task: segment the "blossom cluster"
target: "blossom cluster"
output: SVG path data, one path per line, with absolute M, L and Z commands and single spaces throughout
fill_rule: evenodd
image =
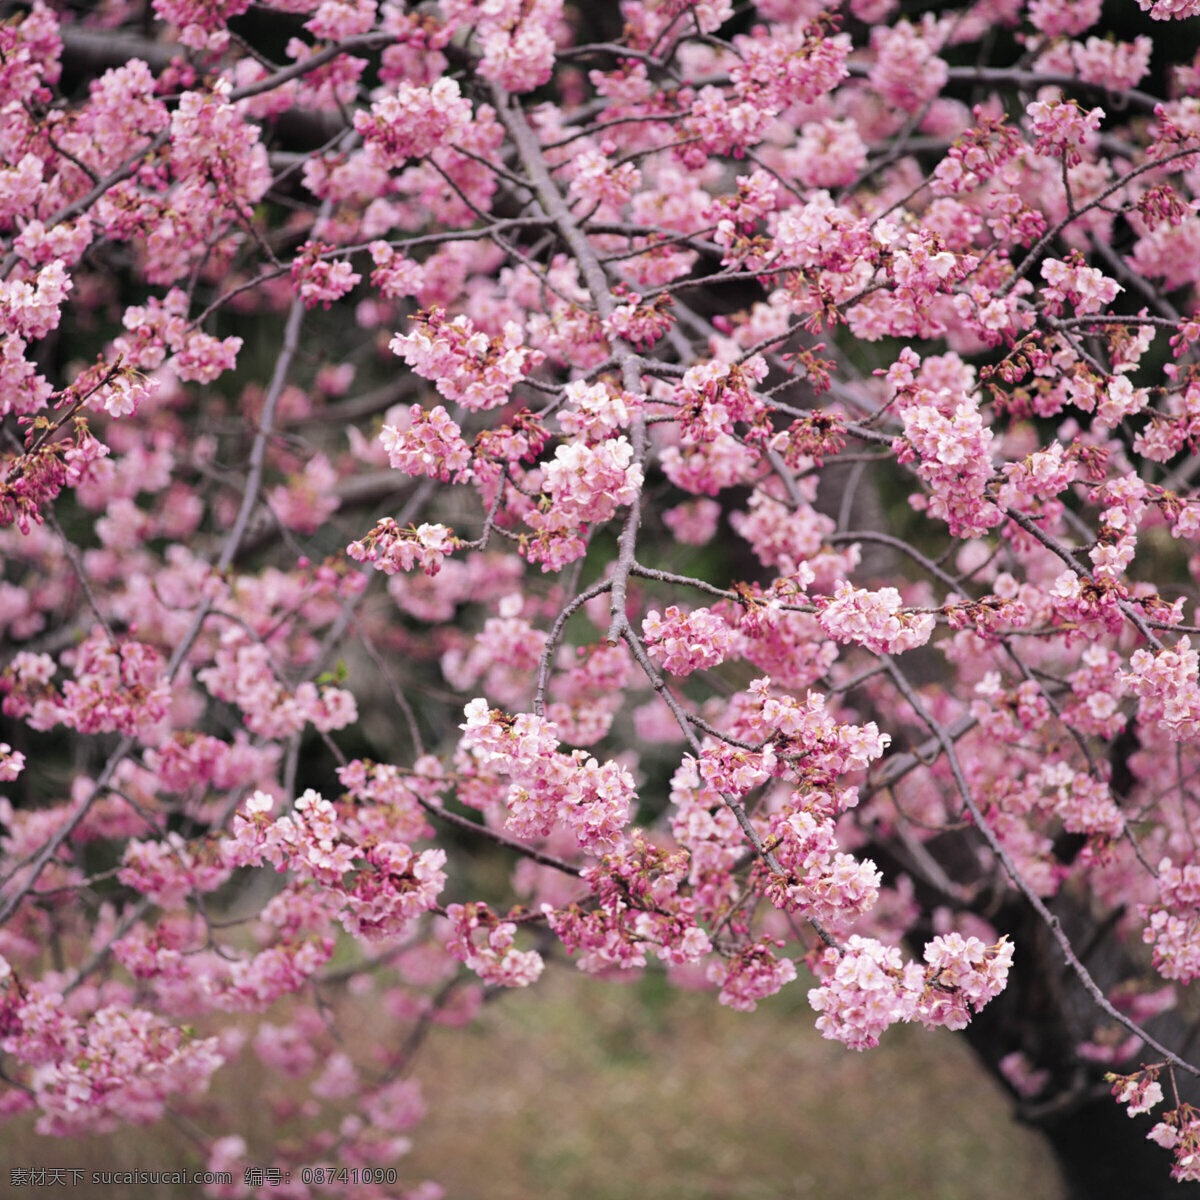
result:
M 389 347 L 421 376 L 434 381 L 439 393 L 447 399 L 473 409 L 493 409 L 506 401 L 513 386 L 542 361 L 544 355 L 523 345 L 523 332 L 516 322 L 507 322 L 501 338 L 491 338 L 475 328 L 469 316 L 462 314 L 449 320 L 436 308 L 416 322 L 412 333 L 395 335 Z
M 929 405 L 908 407 L 904 413 L 904 437 L 896 442 L 899 461 L 919 460 L 918 475 L 929 485 L 931 496 L 916 498 L 931 515 L 945 520 L 954 536 L 978 536 L 1001 521 L 1002 515 L 986 495 L 993 471 L 991 452 L 992 434 L 977 406 L 963 401 L 948 415 Z
M 1164 858 L 1158 866 L 1159 903 L 1148 911 L 1142 939 L 1153 947 L 1155 969 L 1165 978 L 1188 981 L 1200 975 L 1200 867 L 1192 863 L 1180 866 Z
M 509 0 L 489 4 L 480 8 L 463 0 L 451 0 L 443 6 L 449 29 L 465 25 L 473 26 L 482 50 L 479 73 L 513 93 L 529 91 L 546 82 L 553 68 L 555 53 L 555 35 L 562 16 L 562 0 L 533 0 L 529 3 L 519 3 Z
M 587 907 L 573 903 L 557 910 L 545 903 L 541 909 L 550 927 L 584 972 L 599 973 L 614 969 L 628 970 L 646 966 L 646 955 L 651 949 L 659 960 L 677 966 L 698 963 L 714 949 L 708 933 L 698 924 L 698 904 L 686 886 L 688 871 L 687 855 L 681 852 L 667 853 L 637 834 L 630 842 L 605 855 L 599 864 L 587 867 L 582 876 L 591 893 Z
M 280 681 L 266 646 L 261 642 L 251 640 L 239 626 L 231 626 L 223 636 L 212 665 L 197 673 L 197 679 L 217 698 L 237 705 L 243 712 L 247 728 L 260 736 L 286 736 L 296 733 L 308 723 L 323 731 L 342 728 L 357 720 L 357 705 L 353 694 L 342 688 L 305 681 L 290 689 Z
M 459 542 L 445 525 L 425 523 L 418 527 L 401 531 L 391 518 L 384 518 L 361 540 L 350 543 L 346 553 L 358 562 L 369 562 L 375 569 L 390 575 L 400 571 L 408 571 L 419 565 L 427 575 L 437 575 L 446 555 L 453 553 Z
M 709 981 L 720 988 L 718 998 L 721 1003 L 738 1011 L 751 1012 L 756 1009 L 758 1001 L 778 992 L 797 975 L 795 964 L 789 958 L 776 956 L 766 943 L 746 947 L 729 963 L 716 958 L 710 964 L 706 973 Z
M 704 607 L 685 614 L 676 606 L 670 606 L 663 615 L 652 609 L 643 620 L 643 631 L 649 655 L 672 675 L 683 676 L 719 665 L 737 644 L 737 634 L 719 615 Z
M 393 468 L 411 475 L 424 475 L 447 481 L 461 482 L 470 478 L 471 451 L 461 436 L 461 430 L 440 404 L 429 412 L 414 404 L 409 411 L 406 424 L 384 425 L 379 441 L 387 453 L 389 463 Z
M 1030 104 L 1026 110 L 1036 137 L 1036 149 L 1038 153 L 1063 159 L 1066 165 L 1076 165 L 1082 161 L 1082 149 L 1099 126 L 1105 114 L 1103 109 L 1095 108 L 1086 111 L 1076 102 L 1050 101 L 1039 100 Z
M 560 822 L 572 833 L 582 850 L 600 854 L 614 847 L 628 819 L 635 790 L 631 774 L 612 760 L 602 764 L 579 749 L 567 756 L 559 751 L 556 727 L 543 719 L 526 712 L 511 718 L 489 708 L 487 701 L 479 697 L 466 706 L 462 748 L 467 751 L 478 769 L 510 780 L 504 802 L 508 812 L 506 826 L 515 836 L 526 839 L 547 837 Z
M 517 950 L 514 945 L 517 926 L 510 921 L 501 921 L 482 904 L 452 904 L 447 907 L 447 917 L 453 926 L 453 934 L 447 945 L 448 951 L 488 984 L 510 987 L 525 987 L 536 981 L 543 969 L 543 960 L 537 952 Z
M 608 438 L 591 447 L 574 441 L 559 446 L 543 472 L 543 501 L 526 514 L 526 522 L 540 536 L 526 548 L 530 561 L 541 561 L 543 571 L 555 569 L 579 557 L 587 549 L 581 537 L 589 523 L 601 523 L 611 518 L 619 507 L 633 503 L 639 494 L 643 476 L 641 465 L 635 462 L 631 442 L 623 435 L 616 438 Z
M 463 134 L 471 118 L 470 102 L 462 96 L 458 83 L 450 78 L 441 78 L 429 88 L 404 82 L 372 105 L 369 113 L 355 113 L 354 128 L 364 139 L 371 154 L 384 166 L 401 166 L 407 159 L 422 158 L 441 146 L 451 144 Z
M 204 1093 L 211 1076 L 224 1061 L 217 1038 L 198 1038 L 145 1010 L 120 1003 L 106 1004 L 81 1020 L 63 1010 L 63 996 L 38 981 L 24 985 L 6 961 L 0 958 L 0 1047 L 17 1062 L 31 1067 L 29 1099 L 38 1110 L 37 1132 L 45 1136 L 65 1137 L 110 1132 L 124 1124 L 150 1124 L 161 1118 L 172 1098 Z
M 1191 637 L 1183 635 L 1173 650 L 1163 649 L 1155 655 L 1144 649 L 1135 650 L 1130 661 L 1131 669 L 1124 678 L 1127 686 L 1141 698 L 1143 711 L 1175 741 L 1191 741 L 1200 735 L 1200 683 L 1198 679 L 1200 656 L 1191 647 Z
M 10 717 L 25 717 L 34 728 L 46 729 L 60 722 L 83 733 L 114 731 L 136 735 L 147 732 L 165 716 L 172 697 L 161 656 L 155 648 L 132 639 L 117 643 L 99 627 L 70 655 L 75 677 L 64 682 L 58 695 L 50 681 L 57 668 L 51 657 L 21 652 L 0 677 L 0 691 L 4 691 L 3 712 Z
M 817 601 L 819 611 L 818 620 L 821 627 L 829 636 L 840 642 L 853 642 L 878 653 L 900 653 L 925 644 L 933 634 L 936 622 L 934 615 L 903 613 L 900 592 L 890 587 L 873 592 L 855 588 L 846 581 L 841 581 L 832 599 L 824 598 Z
M 825 923 L 848 920 L 873 908 L 878 900 L 882 875 L 871 860 L 859 860 L 837 849 L 835 826 L 830 816 L 805 808 L 773 823 L 772 832 L 773 854 L 790 876 L 783 899 L 784 906 Z M 774 890 L 768 882 L 766 888 L 769 896 Z
M 892 738 L 872 721 L 857 725 L 837 721 L 826 696 L 810 690 L 803 701 L 772 690 L 772 678 L 764 677 L 750 683 L 748 691 L 756 710 L 753 730 L 769 737 L 779 746 L 780 775 L 798 782 L 803 778 L 824 789 L 838 776 L 864 770 L 883 755 Z M 853 799 L 848 796 L 842 800 L 843 807 L 853 807 Z
M 337 897 L 342 922 L 348 931 L 368 939 L 393 937 L 404 932 L 414 919 L 434 908 L 445 881 L 445 851 L 436 848 L 416 854 L 404 843 L 370 837 L 361 842 L 348 835 L 354 828 L 341 821 L 333 804 L 309 789 L 296 800 L 293 813 L 271 820 L 274 798 L 257 791 L 234 818 L 233 835 L 222 844 L 222 859 L 230 868 L 269 863 L 278 871 L 290 871 L 302 880 L 312 880 Z M 344 878 L 353 871 L 352 881 L 347 884 Z
M 925 967 L 915 962 L 903 962 L 900 949 L 854 935 L 848 939 L 844 952 L 831 948 L 823 954 L 819 970 L 823 983 L 809 992 L 810 1003 L 821 1014 L 816 1024 L 826 1038 L 842 1041 L 850 1048 L 860 1050 L 877 1045 L 881 1033 L 897 1022 L 919 1020 L 929 1028 L 942 1025 L 956 1030 L 968 1024 L 970 1011 L 978 1011 L 1004 989 L 1012 959 L 1013 945 L 1005 939 L 990 948 L 977 938 L 950 934 L 934 938 L 924 949 Z

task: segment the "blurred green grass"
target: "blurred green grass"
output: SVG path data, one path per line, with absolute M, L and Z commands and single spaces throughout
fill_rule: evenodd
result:
M 429 1104 L 429 1117 L 412 1132 L 413 1151 L 397 1165 L 402 1181 L 437 1180 L 450 1200 L 796 1200 L 861 1196 L 881 1200 L 1061 1200 L 1063 1191 L 1052 1157 L 1038 1136 L 1011 1121 L 1007 1098 L 975 1064 L 965 1043 L 951 1035 L 906 1028 L 890 1030 L 879 1049 L 859 1055 L 819 1038 L 801 980 L 749 1015 L 721 1008 L 712 994 L 679 991 L 652 973 L 633 985 L 591 980 L 559 967 L 527 993 L 501 994 L 467 1029 L 433 1027 L 414 1064 Z M 88 1187 L 9 1188 L 10 1166 L 76 1166 L 92 1170 L 201 1168 L 203 1159 L 185 1131 L 166 1122 L 148 1129 L 68 1141 L 38 1137 L 24 1118 L 0 1133 L 0 1194 L 44 1199 L 91 1194 Z M 212 1093 L 228 1097 L 237 1128 L 212 1131 L 244 1134 L 264 1164 L 270 1159 L 271 1119 L 261 1098 L 267 1080 L 252 1053 L 216 1074 Z M 351 1039 L 358 1056 L 370 1059 L 373 1024 L 364 997 L 352 1002 Z M 202 1188 L 142 1186 L 108 1190 L 140 1200 L 202 1196 Z
M 536 997 L 504 996 L 469 1031 L 437 1030 L 423 1054 L 430 1117 L 416 1134 L 407 1174 L 440 1180 L 453 1200 L 766 1200 L 861 1196 L 889 1200 L 1061 1200 L 1063 1190 L 1050 1151 L 1036 1134 L 1013 1123 L 1007 1098 L 980 1070 L 960 1038 L 908 1028 L 892 1030 L 878 1050 L 859 1055 L 819 1038 L 800 983 L 748 1015 L 721 1008 L 711 994 L 670 991 L 654 975 L 631 987 L 559 974 L 540 985 Z

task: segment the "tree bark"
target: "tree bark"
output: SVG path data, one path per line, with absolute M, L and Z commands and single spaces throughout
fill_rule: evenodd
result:
M 1152 1051 L 1140 1051 L 1127 1060 L 1109 1065 L 1086 1062 L 1077 1053 L 1078 1044 L 1109 1023 L 1062 960 L 1048 934 L 1022 903 L 1008 903 L 995 922 L 998 929 L 1011 935 L 1023 949 L 1015 959 L 1008 988 L 969 1024 L 965 1037 L 986 1069 L 1014 1095 L 1016 1119 L 1044 1135 L 1062 1171 L 1066 1200 L 1198 1200 L 1200 1184 L 1176 1182 L 1170 1178 L 1171 1154 L 1145 1137 L 1159 1118 L 1153 1113 L 1131 1119 L 1114 1098 L 1104 1076 L 1108 1070 L 1125 1075 L 1154 1060 Z M 1114 938 L 1101 934 L 1085 964 L 1108 995 L 1114 983 L 1134 973 L 1133 965 Z M 1022 1100 L 1000 1070 L 1000 1061 L 1014 1050 L 1023 1050 L 1037 1067 L 1050 1071 L 1050 1082 L 1037 1096 Z M 1051 905 L 1077 946 L 1085 946 L 1099 927 L 1073 898 L 1063 894 Z M 1171 1048 L 1181 1047 L 1187 1034 L 1183 1019 L 1174 1012 L 1146 1023 L 1147 1031 Z M 1176 1077 L 1182 1101 L 1200 1102 L 1200 1088 L 1191 1076 Z M 1170 1082 L 1165 1073 L 1159 1078 L 1169 1101 L 1160 1108 L 1172 1107 Z

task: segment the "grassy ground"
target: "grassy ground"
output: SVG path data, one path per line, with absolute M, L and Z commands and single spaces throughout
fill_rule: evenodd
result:
M 1062 1193 L 1050 1156 L 1037 1137 L 1010 1122 L 1006 1098 L 978 1071 L 962 1041 L 909 1029 L 892 1030 L 881 1049 L 860 1056 L 819 1038 L 799 983 L 751 1015 L 722 1010 L 711 995 L 670 991 L 653 976 L 631 987 L 584 980 L 566 968 L 548 977 L 530 994 L 506 995 L 488 1007 L 474 1028 L 433 1030 L 416 1061 L 431 1113 L 413 1133 L 414 1150 L 399 1166 L 404 1179 L 436 1178 L 452 1200 L 836 1200 L 1060 1200 Z M 200 1164 L 194 1145 L 170 1125 L 65 1143 L 36 1137 L 28 1120 L 9 1125 L 0 1136 L 0 1194 L 42 1199 L 94 1194 L 88 1187 L 10 1189 L 9 1166 L 38 1164 L 107 1169 L 173 1170 Z M 252 1145 L 269 1145 L 269 1119 L 257 1101 L 261 1074 L 251 1059 L 217 1074 L 213 1089 L 237 1095 L 242 1128 Z M 140 1187 L 104 1189 L 137 1200 L 199 1196 L 200 1189 Z M 371 1023 L 363 1021 L 357 1036 L 368 1039 Z
M 432 1115 L 419 1132 L 408 1170 L 438 1179 L 460 1200 L 776 1200 L 864 1197 L 879 1200 L 1056 1200 L 1063 1195 L 1050 1156 L 1037 1136 L 1012 1124 L 1005 1098 L 977 1069 L 962 1041 L 909 1029 L 894 1030 L 880 1049 L 860 1056 L 819 1038 L 800 988 L 746 1015 L 722 1009 L 711 995 L 668 991 L 652 981 L 628 988 L 561 976 L 550 981 L 536 1005 L 509 996 L 488 1011 L 476 1035 L 439 1030 L 427 1061 L 439 1063 L 426 1082 Z

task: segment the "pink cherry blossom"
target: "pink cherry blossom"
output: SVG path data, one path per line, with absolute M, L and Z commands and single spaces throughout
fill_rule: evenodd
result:
M 502 338 L 491 338 L 476 329 L 468 316 L 461 315 L 448 322 L 437 309 L 419 321 L 412 333 L 393 337 L 390 348 L 423 377 L 434 381 L 440 394 L 469 408 L 493 408 L 505 402 L 513 385 L 541 361 L 543 354 L 522 346 L 522 332 L 515 322 L 507 322 Z
M 452 142 L 462 134 L 471 116 L 470 102 L 462 97 L 457 81 L 443 77 L 431 87 L 417 86 L 404 82 L 373 105 L 369 113 L 360 112 L 355 115 L 355 130 L 363 136 L 370 151 L 386 166 L 401 166 L 407 159 L 424 157 L 440 145 Z
M 686 614 L 672 605 L 662 616 L 655 610 L 650 610 L 643 623 L 643 630 L 650 655 L 672 675 L 686 675 L 698 669 L 708 669 L 719 664 L 736 644 L 736 633 L 717 615 L 706 609 L 698 609 Z
M 1200 431 L 1200 65 L 1161 22 L 1197 14 L 1194 0 L 1139 0 L 1115 27 L 1098 0 L 990 0 L 956 13 L 880 0 L 624 0 L 613 23 L 560 1 L 180 0 L 64 7 L 32 0 L 0 25 L 0 629 L 0 782 L 0 1112 L 73 1137 L 184 1116 L 214 1199 L 253 1190 L 249 1170 L 280 1171 L 279 1195 L 341 1187 L 434 1200 L 439 1185 L 400 1177 L 421 1117 L 425 1033 L 470 1024 L 493 989 L 529 987 L 559 957 L 600 978 L 655 973 L 747 1014 L 807 968 L 820 1033 L 862 1050 L 898 1021 L 971 1030 L 980 1058 L 1028 1107 L 1055 1109 L 1061 1084 L 1143 1114 L 1164 1176 L 1200 1177 L 1200 1116 L 1177 1092 L 1195 1057 L 1165 1014 L 1200 973 L 1200 881 L 1192 791 L 1200 767 L 1196 592 Z M 262 1110 L 289 1135 L 269 1145 L 238 1117 L 230 1086 L 250 1064 Z M 1146 1130 L 1121 1120 L 1085 1147 L 1119 1168 Z M 335 1160 L 361 1173 L 355 1183 L 316 1180 Z M 1003 1019 L 976 1018 L 1007 987 Z

